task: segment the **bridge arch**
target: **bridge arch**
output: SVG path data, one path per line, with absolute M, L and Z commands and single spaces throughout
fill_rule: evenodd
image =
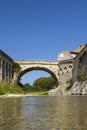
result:
M 23 61 L 14 61 L 19 64 L 21 68 L 20 72 L 16 75 L 16 78 L 17 84 L 18 82 L 22 76 L 28 72 L 35 70 L 41 70 L 47 72 L 54 78 L 55 82 L 55 85 L 57 88 L 58 84 L 58 79 L 59 81 L 58 73 L 59 69 L 58 64 L 58 62 L 50 61 L 25 61 L 21 60 Z
M 53 72 L 46 68 L 40 67 L 30 67 L 32 68 L 28 68 L 20 72 L 17 78 L 17 83 L 20 81 L 21 77 L 27 73 L 35 70 L 39 70 L 47 72 L 53 77 L 55 82 L 54 86 L 56 86 L 57 88 L 58 84 L 58 80 L 56 76 Z

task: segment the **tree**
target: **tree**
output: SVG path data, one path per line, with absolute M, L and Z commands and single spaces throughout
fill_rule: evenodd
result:
M 49 78 L 45 77 L 42 77 L 34 81 L 33 85 L 34 89 L 36 89 L 40 91 L 47 91 L 53 88 L 54 84 L 54 80 L 53 77 L 47 77 Z
M 22 89 L 26 92 L 32 91 L 32 86 L 28 83 L 27 83 L 23 85 Z

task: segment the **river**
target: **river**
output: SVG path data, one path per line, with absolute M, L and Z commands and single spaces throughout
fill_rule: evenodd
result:
M 34 96 L 30 97 L 8 97 L 0 98 L 0 130 L 87 130 L 87 96 Z

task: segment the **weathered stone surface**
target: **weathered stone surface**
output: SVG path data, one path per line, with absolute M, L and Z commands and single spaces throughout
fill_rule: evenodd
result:
M 66 89 L 67 85 L 65 84 L 61 84 L 55 89 L 53 89 L 48 92 L 49 95 L 52 96 L 65 95 L 67 95 L 67 93 Z
M 62 91 L 60 87 L 58 87 L 58 88 L 50 90 L 48 93 L 48 95 L 53 96 L 62 95 Z
M 51 90 L 50 90 L 48 94 L 53 96 L 60 95 L 87 95 L 87 81 L 83 82 L 75 82 L 72 87 L 69 91 L 66 91 L 67 85 L 66 84 L 62 85 L 64 84 L 59 85 L 59 87 L 55 89 Z
M 68 94 L 71 95 L 87 95 L 87 82 L 86 81 L 84 82 L 75 82 L 72 87 Z

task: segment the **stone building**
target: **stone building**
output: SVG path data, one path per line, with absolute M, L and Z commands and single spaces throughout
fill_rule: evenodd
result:
M 5 80 L 6 82 L 11 83 L 13 78 L 13 59 L 10 57 L 5 53 L 1 50 L 0 51 L 0 82 Z
M 61 62 L 67 60 L 73 59 L 77 54 L 77 53 L 66 50 L 64 50 L 64 51 L 59 53 L 58 56 L 58 61 Z
M 78 56 L 85 47 L 85 44 L 82 45 L 78 46 L 78 47 L 71 51 L 66 50 L 59 53 L 58 56 L 58 63 L 59 61 L 58 65 L 60 69 L 59 70 L 59 74 L 58 72 L 59 76 L 59 83 L 61 84 L 62 82 L 62 84 L 67 82 L 69 79 L 73 77 L 73 75 L 76 75 L 73 73 L 76 73 L 77 68 L 75 67 L 77 64 L 76 65 L 77 61 L 76 57 L 78 57 Z M 84 57 L 84 61 L 85 59 L 87 57 Z M 87 68 L 87 65 L 86 66 Z

